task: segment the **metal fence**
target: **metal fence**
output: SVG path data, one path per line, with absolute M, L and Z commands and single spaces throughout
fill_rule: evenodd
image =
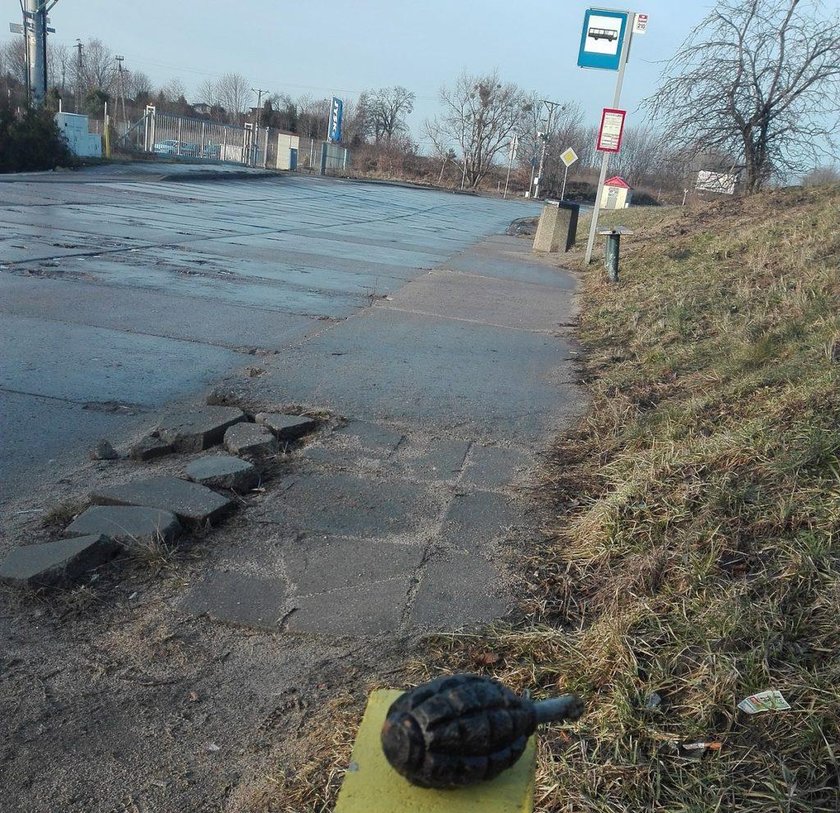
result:
M 149 153 L 166 158 L 179 158 L 233 163 L 249 166 L 332 175 L 346 174 L 350 164 L 350 154 L 346 148 L 320 140 L 283 132 L 270 128 L 256 128 L 249 122 L 240 127 L 160 112 L 151 105 L 146 108 L 145 115 L 117 137 L 116 144 L 124 150 Z M 93 132 L 96 123 L 91 122 Z

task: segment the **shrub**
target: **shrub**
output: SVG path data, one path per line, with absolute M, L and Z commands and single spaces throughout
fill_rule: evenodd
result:
M 16 172 L 54 169 L 58 166 L 73 166 L 76 160 L 59 130 L 52 115 L 46 111 L 30 109 L 18 117 L 10 109 L 0 109 L 0 172 Z

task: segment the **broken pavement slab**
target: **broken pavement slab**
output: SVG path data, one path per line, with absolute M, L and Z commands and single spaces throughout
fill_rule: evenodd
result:
M 354 745 L 351 758 L 335 808 L 335 813 L 474 813 L 532 813 L 534 800 L 536 737 L 530 737 L 524 753 L 514 765 L 492 780 L 466 788 L 441 790 L 416 787 L 396 772 L 387 761 L 382 750 L 380 735 L 389 707 L 404 692 L 400 690 L 378 689 L 371 693 Z
M 267 427 L 261 425 L 249 423 L 239 423 L 228 428 L 224 435 L 224 444 L 226 449 L 234 455 L 243 455 L 255 457 L 264 457 L 278 453 L 279 449 L 278 441 Z
M 160 541 L 171 544 L 182 532 L 182 528 L 175 514 L 169 511 L 142 506 L 92 506 L 79 515 L 65 530 L 64 535 L 69 537 L 89 535 L 105 535 L 123 544 L 152 544 Z
M 247 421 L 247 416 L 237 407 L 213 405 L 207 405 L 172 412 L 162 418 L 156 431 L 162 441 L 172 445 L 175 450 L 181 452 L 194 452 L 201 451 L 221 443 L 228 428 L 236 424 Z
M 380 424 L 361 420 L 353 420 L 336 431 L 336 435 L 343 437 L 350 437 L 365 451 L 379 457 L 386 457 L 395 451 L 402 441 L 404 436 L 402 432 Z
M 191 589 L 180 608 L 193 615 L 206 615 L 213 620 L 241 626 L 270 630 L 277 630 L 284 613 L 286 602 L 285 586 L 280 579 L 259 577 L 234 571 L 217 571 L 209 574 Z
M 132 446 L 129 451 L 129 457 L 134 460 L 142 462 L 146 462 L 169 454 L 174 451 L 174 447 L 170 444 L 155 436 L 150 435 L 143 438 Z
M 210 488 L 228 489 L 241 493 L 248 491 L 258 485 L 260 481 L 260 474 L 252 463 L 229 455 L 215 455 L 200 458 L 191 462 L 186 468 L 186 475 L 190 480 Z
M 284 551 L 285 572 L 299 594 L 315 594 L 365 583 L 378 581 L 413 573 L 420 565 L 424 555 L 424 546 L 397 544 L 375 540 L 365 541 L 345 538 L 323 537 L 307 537 L 293 541 Z
M 480 555 L 448 552 L 435 555 L 427 563 L 417 592 L 410 616 L 411 625 L 435 631 L 447 631 L 464 626 L 489 623 L 506 615 L 508 606 L 505 596 L 506 589 L 500 573 L 495 565 Z
M 489 489 L 507 487 L 521 478 L 523 472 L 529 470 L 534 464 L 534 455 L 519 447 L 487 446 L 476 444 L 471 449 L 462 482 Z
M 256 422 L 269 428 L 280 441 L 293 441 L 313 432 L 318 428 L 318 421 L 306 415 L 295 415 L 280 413 L 270 413 L 260 412 L 255 417 Z
M 407 600 L 410 578 L 407 574 L 390 580 L 364 583 L 326 593 L 298 597 L 293 600 L 286 628 L 290 632 L 343 636 L 366 636 L 398 632 Z
M 108 537 L 101 535 L 90 535 L 40 544 L 13 548 L 0 564 L 0 581 L 16 586 L 47 587 L 74 581 L 110 560 L 119 550 L 118 544 Z
M 173 513 L 182 521 L 193 524 L 216 521 L 233 508 L 233 501 L 201 485 L 170 476 L 160 476 L 116 486 L 105 486 L 91 493 L 90 498 L 92 502 L 102 505 L 129 505 L 159 508 Z
M 511 528 L 522 524 L 523 518 L 514 500 L 507 496 L 494 492 L 476 491 L 455 495 L 447 510 L 438 542 L 465 552 L 489 551 L 495 543 L 503 539 Z
M 434 517 L 439 511 L 436 495 L 427 487 L 404 481 L 378 480 L 350 473 L 311 473 L 302 474 L 290 482 L 281 499 L 262 504 L 253 514 L 258 521 L 279 524 L 289 530 L 302 530 L 307 532 L 354 537 L 379 537 L 398 534 L 415 534 L 427 528 L 430 509 Z

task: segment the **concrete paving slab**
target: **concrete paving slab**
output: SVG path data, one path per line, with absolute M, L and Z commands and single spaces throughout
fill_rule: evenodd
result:
M 0 346 L 16 349 L 5 357 L 0 372 L 0 389 L 31 395 L 41 395 L 79 403 L 117 401 L 149 407 L 157 407 L 185 392 L 197 390 L 224 371 L 243 362 L 243 356 L 224 348 L 200 346 L 195 343 L 36 319 L 3 314 L 0 320 Z M 20 336 L 27 336 L 27 341 L 20 341 Z
M 279 443 L 269 428 L 260 424 L 244 423 L 239 423 L 227 429 L 224 435 L 224 444 L 226 449 L 234 455 L 242 455 L 252 457 L 263 457 L 276 454 L 279 450 Z
M 372 540 L 344 539 L 310 536 L 303 539 L 297 539 L 285 548 L 283 556 L 289 580 L 300 595 L 316 594 L 366 583 L 380 581 L 412 573 L 421 563 L 425 548 L 421 545 L 396 544 Z
M 435 270 L 394 294 L 390 301 L 378 301 L 377 308 L 400 309 L 524 330 L 551 332 L 570 319 L 572 303 L 567 291 L 557 287 L 533 284 L 514 279 L 478 278 L 474 276 L 445 270 Z
M 407 599 L 409 578 L 403 577 L 384 581 L 360 584 L 349 588 L 315 595 L 297 597 L 291 603 L 292 611 L 288 618 L 287 631 L 294 632 L 330 635 L 367 636 L 398 632 Z
M 286 601 L 285 588 L 281 580 L 261 577 L 232 571 L 216 571 L 208 575 L 191 589 L 181 604 L 181 609 L 190 614 L 198 616 L 206 615 L 213 620 L 240 626 L 276 631 L 284 614 Z
M 456 427 L 459 435 L 501 437 L 527 446 L 553 429 L 564 409 L 574 415 L 581 401 L 574 384 L 553 380 L 556 369 L 572 356 L 566 340 L 545 334 L 378 308 L 373 308 L 327 332 L 281 354 L 265 375 L 244 384 L 256 400 L 268 400 L 275 391 L 298 403 L 315 403 L 342 414 L 363 415 L 374 421 L 430 424 L 440 428 Z
M 48 587 L 74 581 L 113 558 L 119 546 L 107 536 L 93 535 L 15 548 L 10 551 L 0 564 L 0 582 L 15 586 Z
M 0 274 L 0 312 L 140 334 L 148 333 L 163 337 L 231 348 L 254 346 L 261 348 L 278 349 L 319 325 L 314 319 L 259 307 L 246 307 L 176 295 L 173 291 L 156 292 L 120 283 L 110 289 L 91 281 L 24 277 Z
M 238 407 L 205 405 L 186 409 L 179 409 L 163 417 L 157 428 L 157 432 L 163 441 L 172 445 L 177 452 L 195 452 L 207 449 L 222 442 L 227 430 L 231 427 L 247 420 L 245 415 Z
M 442 438 L 434 438 L 423 442 L 413 439 L 401 444 L 394 459 L 396 463 L 404 467 L 411 477 L 434 481 L 450 481 L 458 477 L 462 469 L 466 456 L 471 444 L 467 441 Z
M 159 476 L 121 485 L 100 487 L 91 493 L 90 498 L 93 503 L 105 505 L 132 505 L 158 508 L 172 512 L 182 521 L 194 524 L 216 521 L 234 507 L 232 500 L 214 492 L 204 486 L 169 476 Z
M 154 436 L 145 436 L 139 441 L 132 445 L 129 450 L 129 457 L 134 460 L 141 462 L 146 462 L 171 454 L 174 450 L 174 445 Z
M 465 552 L 490 551 L 494 542 L 504 537 L 511 526 L 521 523 L 522 519 L 515 502 L 508 496 L 485 491 L 456 494 L 448 508 L 441 533 L 436 542 Z
M 0 434 L 0 501 L 22 497 L 33 491 L 33 478 L 59 470 L 57 460 L 71 452 L 79 466 L 89 457 L 87 451 L 92 439 L 104 436 L 116 438 L 135 431 L 146 418 L 133 412 L 113 412 L 85 409 L 83 404 L 23 394 L 0 391 L 0 415 L 3 419 Z
M 283 499 L 262 505 L 253 513 L 259 521 L 276 523 L 290 531 L 299 530 L 314 534 L 368 538 L 384 538 L 390 535 L 424 535 L 430 514 L 438 511 L 438 498 L 427 488 L 403 481 L 376 480 L 358 473 L 313 473 L 297 476 L 283 493 Z
M 260 478 L 259 472 L 252 463 L 229 455 L 215 455 L 200 458 L 190 463 L 186 468 L 186 475 L 191 480 L 209 488 L 229 489 L 241 493 L 248 491 L 258 485 Z
M 521 448 L 512 447 L 490 446 L 476 444 L 471 449 L 462 481 L 464 483 L 487 489 L 506 487 L 525 478 L 536 463 L 533 453 Z
M 403 439 L 403 432 L 380 424 L 362 420 L 351 420 L 348 424 L 336 430 L 336 434 L 343 438 L 348 438 L 362 450 L 375 456 L 388 457 L 399 445 Z
M 279 413 L 272 413 L 260 412 L 255 417 L 256 422 L 269 428 L 280 441 L 293 441 L 313 432 L 318 428 L 318 421 L 305 415 L 291 415 Z
M 182 534 L 182 527 L 173 513 L 159 509 L 140 506 L 92 506 L 79 515 L 64 531 L 65 536 L 72 537 L 90 535 L 105 535 L 118 542 L 129 545 L 136 544 L 152 544 L 162 541 L 169 544 L 174 541 Z
M 463 626 L 489 623 L 504 616 L 509 609 L 506 589 L 499 570 L 482 556 L 471 553 L 459 553 L 448 552 L 434 556 L 426 565 L 410 615 L 410 623 L 414 626 L 436 631 L 449 631 Z

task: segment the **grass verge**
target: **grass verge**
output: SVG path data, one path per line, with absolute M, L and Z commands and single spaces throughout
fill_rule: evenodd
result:
M 840 393 L 838 389 L 840 189 L 792 190 L 695 208 L 610 214 L 604 221 L 632 226 L 636 233 L 623 243 L 622 282 L 610 287 L 599 268 L 586 273 L 580 328 L 593 404 L 587 417 L 554 445 L 538 495 L 548 515 L 546 538 L 527 563 L 530 624 L 478 638 L 438 638 L 436 660 L 448 669 L 474 668 L 476 647 L 499 656 L 491 671 L 516 686 L 578 690 L 588 699 L 588 714 L 573 732 L 549 731 L 541 737 L 537 810 L 618 813 L 641 811 L 837 811 L 840 807 L 840 542 Z M 793 710 L 748 716 L 736 708 L 741 698 L 769 688 L 782 690 Z M 685 751 L 681 743 L 714 742 L 719 750 Z
M 539 696 L 574 689 L 587 699 L 587 714 L 574 728 L 549 727 L 540 734 L 536 810 L 573 813 L 635 813 L 639 811 L 835 813 L 840 809 L 840 543 L 840 308 L 840 187 L 807 191 L 791 190 L 688 208 L 621 212 L 604 216 L 603 225 L 625 224 L 636 232 L 624 241 L 621 283 L 610 286 L 596 265 L 585 273 L 579 330 L 592 402 L 588 416 L 555 442 L 534 496 L 545 516 L 545 537 L 522 556 L 522 592 L 527 622 L 474 635 L 435 636 L 420 660 L 407 667 L 406 682 L 460 670 L 485 672 Z M 349 738 L 315 751 L 302 774 L 284 784 L 281 811 L 330 810 L 338 784 L 330 768 L 347 763 Z M 773 688 L 782 691 L 793 709 L 747 717 L 736 704 L 754 692 Z M 713 750 L 685 750 L 683 743 L 714 743 Z

